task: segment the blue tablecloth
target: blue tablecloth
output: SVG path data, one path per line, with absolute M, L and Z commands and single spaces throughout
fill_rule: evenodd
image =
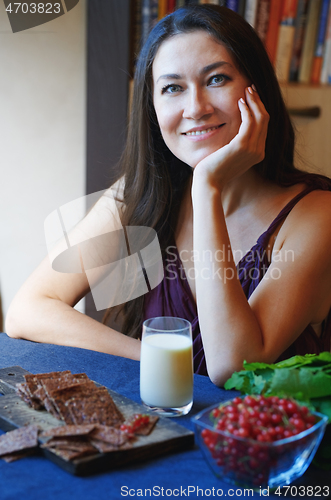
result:
M 30 457 L 8 464 L 0 459 L 0 500 L 44 500 L 53 499 L 108 500 L 128 498 L 192 498 L 219 497 L 246 498 L 245 492 L 225 483 L 214 476 L 204 460 L 199 449 L 193 449 L 164 456 L 107 472 L 85 477 L 72 476 L 41 456 Z M 92 379 L 139 403 L 139 363 L 131 360 L 83 349 L 35 343 L 27 341 L 11 339 L 3 332 L 0 336 L 0 368 L 18 365 L 33 373 L 70 369 L 73 373 L 84 372 Z M 193 408 L 188 416 L 177 418 L 175 422 L 193 430 L 191 417 L 202 409 L 215 403 L 231 398 L 237 393 L 215 387 L 207 377 L 195 375 L 194 384 L 194 403 Z M 302 478 L 296 481 L 293 485 L 328 485 L 330 481 L 326 474 L 316 470 L 311 466 Z M 262 498 L 259 491 L 254 493 L 254 498 Z M 270 493 L 269 498 L 281 498 Z M 316 498 L 310 495 L 299 498 Z M 327 498 L 321 493 L 320 498 Z

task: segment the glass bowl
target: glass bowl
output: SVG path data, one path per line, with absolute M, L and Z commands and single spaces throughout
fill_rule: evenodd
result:
M 275 488 L 289 484 L 305 472 L 312 460 L 322 439 L 328 420 L 326 416 L 316 412 L 310 412 L 319 420 L 312 427 L 293 436 L 273 442 L 261 442 L 248 438 L 238 437 L 226 431 L 216 429 L 213 425 L 212 411 L 219 407 L 223 402 L 214 405 L 202 411 L 192 418 L 195 429 L 196 440 L 207 462 L 216 476 L 226 482 L 242 487 L 259 488 Z

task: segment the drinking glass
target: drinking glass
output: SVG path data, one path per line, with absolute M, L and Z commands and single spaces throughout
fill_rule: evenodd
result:
M 140 375 L 140 396 L 143 403 L 147 408 L 166 417 L 186 415 L 191 409 L 193 402 L 193 359 L 192 330 L 190 322 L 184 319 L 173 317 L 158 317 L 146 320 L 143 325 L 141 348 Z

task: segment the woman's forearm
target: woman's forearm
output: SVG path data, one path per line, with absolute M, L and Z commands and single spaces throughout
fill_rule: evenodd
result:
M 254 314 L 245 296 L 238 278 L 223 211 L 220 190 L 212 186 L 200 176 L 193 179 L 192 191 L 193 213 L 193 244 L 194 248 L 197 302 L 199 320 L 209 376 L 215 384 L 222 385 L 234 370 L 240 370 L 244 359 L 258 359 L 263 351 L 263 340 L 261 330 Z
M 9 336 L 15 338 L 23 338 L 31 341 L 78 347 L 107 353 L 138 360 L 140 356 L 140 341 L 126 336 L 106 326 L 74 309 L 69 305 L 57 299 L 45 297 L 32 297 L 27 301 L 22 302 L 18 300 L 13 303 L 8 313 L 6 323 L 6 331 Z

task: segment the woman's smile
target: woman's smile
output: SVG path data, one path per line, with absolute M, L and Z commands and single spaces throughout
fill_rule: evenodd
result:
M 183 132 L 182 135 L 186 135 L 189 139 L 198 141 L 203 140 L 210 138 L 212 134 L 220 129 L 224 124 L 219 124 L 221 125 L 212 126 L 208 126 L 208 128 L 206 128 L 206 126 L 197 127 L 190 130 L 186 132 Z
M 166 144 L 173 154 L 193 168 L 204 158 L 230 142 L 237 135 L 241 122 L 241 116 L 237 101 L 245 95 L 245 89 L 249 84 L 248 80 L 238 69 L 232 57 L 225 46 L 203 31 L 175 35 L 161 44 L 153 64 L 153 102 L 161 133 Z

